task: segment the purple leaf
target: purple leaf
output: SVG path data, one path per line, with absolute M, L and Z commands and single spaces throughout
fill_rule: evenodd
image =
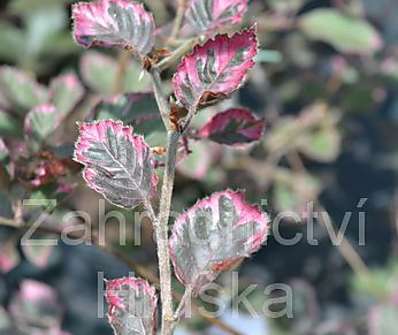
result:
M 77 42 L 85 47 L 99 46 L 106 47 L 110 47 L 117 46 L 125 48 L 132 49 L 140 55 L 146 55 L 152 50 L 154 43 L 154 36 L 155 24 L 152 14 L 145 11 L 143 5 L 129 0 L 99 0 L 88 3 L 82 2 L 73 5 L 72 9 L 74 22 L 74 37 Z
M 214 280 L 221 271 L 227 270 L 235 264 L 258 250 L 265 241 L 267 236 L 269 219 L 267 215 L 254 206 L 247 204 L 242 193 L 228 190 L 222 192 L 214 193 L 208 198 L 201 200 L 187 211 L 179 216 L 174 225 L 169 245 L 172 260 L 177 277 L 186 286 L 191 286 L 196 293 L 204 285 Z
M 100 193 L 109 201 L 118 206 L 126 208 L 133 208 L 142 203 L 147 201 L 156 192 L 157 177 L 154 172 L 152 155 L 149 147 L 145 142 L 142 136 L 133 134 L 133 128 L 125 126 L 120 121 L 106 120 L 90 123 L 84 123 L 80 125 L 80 136 L 76 142 L 75 153 L 75 160 L 85 166 L 83 176 L 89 187 Z
M 203 138 L 207 138 L 217 143 L 229 145 L 241 145 L 254 142 L 259 140 L 263 134 L 264 128 L 264 121 L 259 119 L 252 113 L 249 110 L 241 108 L 234 108 L 217 114 L 199 130 L 198 135 Z
M 177 68 L 177 72 L 173 78 L 173 86 L 175 94 L 179 101 L 188 109 L 196 109 L 198 105 L 205 104 L 209 98 L 213 99 L 225 98 L 239 88 L 245 80 L 248 70 L 254 66 L 254 58 L 257 53 L 257 46 L 256 29 L 254 27 L 235 34 L 231 37 L 227 35 L 218 35 L 213 39 L 208 41 L 202 46 L 196 46 L 191 54 L 185 57 Z
M 155 289 L 144 280 L 131 277 L 127 277 L 118 279 L 107 281 L 106 286 L 106 298 L 108 305 L 108 319 L 114 330 L 116 335 L 127 335 L 131 334 L 144 335 L 155 335 L 156 319 L 157 298 Z
M 51 81 L 50 86 L 50 95 L 51 101 L 56 107 L 60 115 L 63 119 L 76 105 L 82 97 L 84 93 L 84 89 L 77 76 L 73 73 L 68 73 L 57 77 Z
M 192 0 L 186 14 L 186 16 L 191 26 L 193 26 L 197 31 L 201 32 L 212 31 L 229 24 L 236 24 L 241 22 L 248 7 L 248 0 Z

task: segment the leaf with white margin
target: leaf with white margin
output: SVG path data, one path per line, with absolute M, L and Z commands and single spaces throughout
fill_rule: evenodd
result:
M 231 37 L 227 35 L 217 35 L 215 38 L 208 41 L 202 46 L 199 45 L 194 48 L 193 52 L 185 57 L 178 66 L 177 71 L 173 78 L 173 84 L 174 92 L 179 102 L 188 109 L 195 109 L 200 105 L 206 102 L 209 97 L 216 98 L 224 98 L 230 95 L 242 85 L 248 72 L 255 64 L 254 59 L 258 49 L 256 33 L 256 28 L 253 27 L 235 34 Z
M 213 281 L 221 271 L 227 270 L 244 258 L 259 250 L 267 237 L 269 220 L 268 215 L 255 206 L 247 204 L 242 193 L 228 190 L 215 193 L 208 198 L 199 201 L 186 212 L 180 215 L 174 224 L 169 244 L 171 257 L 177 277 L 184 285 L 192 288 L 196 293 L 205 285 Z
M 25 119 L 24 125 L 24 129 L 25 133 L 35 141 L 39 143 L 44 142 L 49 135 L 56 129 L 59 124 L 59 118 L 57 109 L 52 105 L 48 104 L 44 104 L 36 107 L 30 111 L 27 115 Z
M 156 317 L 157 299 L 155 287 L 150 286 L 148 282 L 144 280 L 132 277 L 126 277 L 107 281 L 105 294 L 108 305 L 108 318 L 109 322 L 113 328 L 116 335 L 154 335 L 156 332 Z
M 77 76 L 75 73 L 68 73 L 59 76 L 53 79 L 50 84 L 50 99 L 57 109 L 60 117 L 64 118 L 76 105 L 80 100 L 84 93 L 84 89 Z
M 154 35 L 155 25 L 153 15 L 145 10 L 143 5 L 129 0 L 99 0 L 91 2 L 81 2 L 73 5 L 72 9 L 72 13 L 74 21 L 74 37 L 77 43 L 87 48 L 93 46 L 112 47 L 116 46 L 125 48 L 132 49 L 140 55 L 146 55 L 152 50 L 154 43 Z
M 158 177 L 154 173 L 152 152 L 142 136 L 134 135 L 132 127 L 124 126 L 122 122 L 111 120 L 98 121 L 98 122 L 86 123 L 80 124 L 80 135 L 76 143 L 74 159 L 85 166 L 83 176 L 89 187 L 100 193 L 109 201 L 115 205 L 125 208 L 133 208 L 148 201 L 151 196 L 155 194 Z
M 264 121 L 256 117 L 253 113 L 246 109 L 242 108 L 233 108 L 217 114 L 198 131 L 198 135 L 203 138 L 207 138 L 220 144 L 235 146 L 240 146 L 258 141 L 264 133 Z
M 202 32 L 213 31 L 221 27 L 232 24 L 236 24 L 242 22 L 243 17 L 248 7 L 248 0 L 192 0 L 186 13 L 186 17 L 191 26 L 195 28 L 196 31 Z

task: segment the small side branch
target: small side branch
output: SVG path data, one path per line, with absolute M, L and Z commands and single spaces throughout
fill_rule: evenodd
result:
M 171 130 L 171 126 L 169 120 L 170 110 L 170 106 L 163 91 L 161 79 L 159 70 L 155 68 L 152 68 L 149 72 L 151 76 L 152 80 L 155 97 L 160 113 L 163 122 L 166 129 L 169 131 Z
M 173 27 L 169 41 L 173 41 L 177 38 L 181 28 L 184 17 L 187 5 L 187 0 L 179 0 L 178 3 L 177 11 L 173 26 Z

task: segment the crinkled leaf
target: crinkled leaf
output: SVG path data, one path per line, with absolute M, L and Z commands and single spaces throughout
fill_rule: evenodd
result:
M 303 31 L 309 38 L 325 42 L 330 44 L 342 53 L 368 54 L 378 50 L 382 47 L 383 43 L 382 38 L 372 25 L 362 19 L 351 16 L 345 15 L 334 9 L 318 9 L 309 12 L 301 17 L 299 21 L 299 25 Z
M 22 114 L 24 114 L 30 109 L 38 105 L 46 102 L 48 98 L 48 93 L 46 88 L 40 85 L 30 76 L 24 72 L 15 68 L 7 66 L 0 67 L 0 91 L 10 105 L 12 109 Z
M 61 118 L 65 117 L 76 105 L 82 97 L 84 92 L 84 89 L 75 73 L 69 73 L 57 77 L 51 81 L 50 86 L 50 97 L 51 101 L 57 109 L 58 112 Z
M 22 330 L 29 334 L 35 334 L 36 331 L 44 329 L 46 330 L 59 329 L 61 323 L 62 309 L 59 303 L 57 295 L 54 289 L 47 285 L 33 280 L 24 280 L 21 284 L 19 292 L 12 298 L 9 308 L 11 314 L 19 331 Z
M 58 126 L 59 120 L 58 112 L 54 105 L 45 104 L 37 107 L 30 111 L 27 115 L 25 119 L 24 129 L 26 134 L 39 144 L 43 143 L 47 138 L 56 128 Z
M 110 95 L 114 93 L 115 82 L 118 75 L 118 66 L 116 61 L 112 58 L 101 53 L 93 51 L 89 51 L 84 54 L 81 59 L 80 70 L 82 78 L 86 85 L 95 92 L 107 95 Z M 151 83 L 149 75 L 145 73 L 141 77 L 142 69 L 135 61 L 131 61 L 124 75 L 124 81 L 122 89 L 122 93 L 128 93 L 146 91 L 151 87 Z
M 224 26 L 231 24 L 236 24 L 241 22 L 248 6 L 248 0 L 192 0 L 186 14 L 186 16 L 191 26 L 193 26 L 197 31 L 201 32 L 212 31 Z
M 187 211 L 179 216 L 174 224 L 170 244 L 170 251 L 172 260 L 177 277 L 184 285 L 192 287 L 197 292 L 202 286 L 214 280 L 221 271 L 227 270 L 237 262 L 257 251 L 265 241 L 268 233 L 268 216 L 257 208 L 246 203 L 242 193 L 229 190 L 212 194 L 209 198 L 201 200 Z
M 80 125 L 80 136 L 76 143 L 75 154 L 75 160 L 81 163 L 85 166 L 83 176 L 89 187 L 100 193 L 108 200 L 114 204 L 126 208 L 132 208 L 148 200 L 156 190 L 157 178 L 154 172 L 151 150 L 145 142 L 142 136 L 133 134 L 133 128 L 124 126 L 122 122 L 110 120 L 104 120 L 99 122 L 89 123 L 84 123 Z
M 13 116 L 8 113 L 4 111 L 0 110 L 0 136 L 9 137 L 17 137 L 21 135 L 21 127 L 19 123 Z
M 146 11 L 142 5 L 130 0 L 98 0 L 88 3 L 83 2 L 73 5 L 72 9 L 74 22 L 74 37 L 77 42 L 85 47 L 99 46 L 108 47 L 118 46 L 126 48 L 132 49 L 141 55 L 146 55 L 151 51 L 154 44 L 154 36 L 155 24 L 152 14 Z
M 196 46 L 191 54 L 185 57 L 177 68 L 177 72 L 173 78 L 173 86 L 175 94 L 179 101 L 188 109 L 195 108 L 202 103 L 206 103 L 209 99 L 225 98 L 240 87 L 244 81 L 248 71 L 254 64 L 254 58 L 257 53 L 257 43 L 255 27 L 235 34 L 231 38 L 227 35 L 218 35 L 213 39 L 207 42 L 202 46 Z
M 217 143 L 229 145 L 241 145 L 258 141 L 262 136 L 264 129 L 264 121 L 257 118 L 253 113 L 246 109 L 240 108 L 234 108 L 217 114 L 199 130 L 198 134 L 200 137 L 207 138 Z
M 154 335 L 156 332 L 156 315 L 157 301 L 156 290 L 144 280 L 131 277 L 127 277 L 118 279 L 107 281 L 106 286 L 106 298 L 108 305 L 108 319 L 114 330 L 116 335 Z

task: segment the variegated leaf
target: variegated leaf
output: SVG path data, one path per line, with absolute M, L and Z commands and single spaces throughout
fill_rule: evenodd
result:
M 229 37 L 228 35 L 218 35 L 213 39 L 208 41 L 202 46 L 196 46 L 191 54 L 185 57 L 177 68 L 177 72 L 173 78 L 173 86 L 175 94 L 179 101 L 188 109 L 197 108 L 199 105 L 207 103 L 209 99 L 213 100 L 226 97 L 239 88 L 244 81 L 248 71 L 254 64 L 254 58 L 257 53 L 257 41 L 255 27 L 248 29 Z
M 217 114 L 199 130 L 198 135 L 203 138 L 207 138 L 218 143 L 228 145 L 242 145 L 258 141 L 262 136 L 264 129 L 264 121 L 258 118 L 252 113 L 249 110 L 241 108 L 234 108 Z
M 108 319 L 113 328 L 116 335 L 154 335 L 156 331 L 156 318 L 157 298 L 155 289 L 144 280 L 131 277 L 127 277 L 118 279 L 107 281 L 106 286 L 106 298 L 108 305 Z
M 37 107 L 31 110 L 27 115 L 25 119 L 24 128 L 26 134 L 39 144 L 45 141 L 46 138 L 55 130 L 58 125 L 60 120 L 57 109 L 52 105 L 48 104 L 44 104 Z
M 192 0 L 186 14 L 187 19 L 191 25 L 199 32 L 213 31 L 223 26 L 231 24 L 236 24 L 241 22 L 248 7 L 248 0 Z
M 59 76 L 52 80 L 50 84 L 50 95 L 51 101 L 55 106 L 59 113 L 60 117 L 64 118 L 76 105 L 82 97 L 84 93 L 84 89 L 78 78 L 75 73 L 68 73 Z
M 257 208 L 246 203 L 242 193 L 227 190 L 222 192 L 214 193 L 208 198 L 201 200 L 187 211 L 179 216 L 174 225 L 170 242 L 170 251 L 172 260 L 177 277 L 184 285 L 192 287 L 196 292 L 204 285 L 214 280 L 220 272 L 229 269 L 244 258 L 249 256 L 260 248 L 265 241 L 268 233 L 268 216 Z
M 75 154 L 75 160 L 85 166 L 83 176 L 89 187 L 100 193 L 109 201 L 118 206 L 126 208 L 133 208 L 142 203 L 147 201 L 154 193 L 156 189 L 157 179 L 153 167 L 153 159 L 150 149 L 141 136 L 133 134 L 133 128 L 125 126 L 120 121 L 106 120 L 90 123 L 84 123 L 80 125 L 80 135 L 76 143 Z
M 83 2 L 74 5 L 72 9 L 74 22 L 74 37 L 77 42 L 85 47 L 99 46 L 108 47 L 118 46 L 125 48 L 132 49 L 140 55 L 146 55 L 152 50 L 154 43 L 154 34 L 155 26 L 152 14 L 146 11 L 142 5 L 130 0 L 98 0 L 89 3 Z

